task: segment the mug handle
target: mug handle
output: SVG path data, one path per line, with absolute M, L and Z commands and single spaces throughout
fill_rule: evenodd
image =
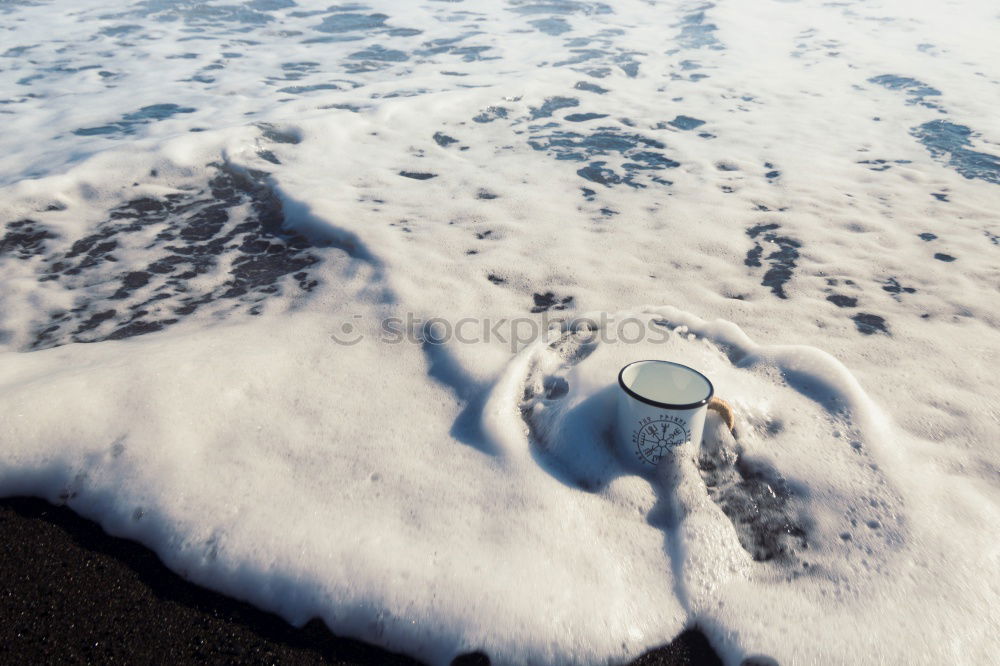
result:
M 736 433 L 734 413 L 732 407 L 725 401 L 720 398 L 713 396 L 707 404 L 707 408 L 716 412 L 725 423 L 735 438 Z

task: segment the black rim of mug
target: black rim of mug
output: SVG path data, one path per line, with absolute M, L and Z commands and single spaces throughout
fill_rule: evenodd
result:
M 714 386 L 707 376 L 691 367 L 679 363 L 656 359 L 647 359 L 634 361 L 622 367 L 618 375 L 618 382 L 621 388 L 630 396 L 646 404 L 657 407 L 676 410 L 683 410 L 692 409 L 706 405 L 714 395 Z M 643 363 L 656 363 L 672 365 L 690 371 L 703 378 L 708 385 L 708 395 L 701 400 L 688 404 L 674 404 L 661 402 L 645 397 L 629 388 L 625 383 L 623 377 L 625 370 L 634 365 Z

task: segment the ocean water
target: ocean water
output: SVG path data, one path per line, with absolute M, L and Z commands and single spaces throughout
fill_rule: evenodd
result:
M 13 0 L 0 3 L 0 493 L 46 497 L 152 548 L 177 574 L 300 623 L 318 616 L 334 630 L 439 664 L 478 649 L 499 664 L 618 664 L 699 625 L 728 664 L 763 656 L 781 663 L 989 663 L 997 659 L 1000 598 L 1000 174 L 1000 11 L 993 2 L 450 0 L 143 2 Z M 698 367 L 736 411 L 735 437 L 711 414 L 704 441 L 655 474 L 637 475 L 616 456 L 611 440 L 617 369 L 639 358 L 664 358 Z

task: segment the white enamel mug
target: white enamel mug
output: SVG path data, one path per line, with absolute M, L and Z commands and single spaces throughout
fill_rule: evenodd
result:
M 702 373 L 681 364 L 659 360 L 640 360 L 624 366 L 618 376 L 619 388 L 616 431 L 616 440 L 620 455 L 635 466 L 653 470 L 662 460 L 671 458 L 675 450 L 691 442 L 696 446 L 700 445 L 708 404 L 714 393 L 714 386 Z

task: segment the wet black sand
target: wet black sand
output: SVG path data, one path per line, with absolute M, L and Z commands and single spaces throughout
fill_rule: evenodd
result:
M 298 630 L 278 617 L 188 583 L 165 568 L 153 553 L 134 542 L 108 536 L 95 524 L 66 509 L 34 498 L 0 499 L 0 663 L 239 663 L 243 664 L 304 663 L 386 665 L 419 663 L 412 659 L 330 633 L 317 619 Z M 640 657 L 633 663 L 640 666 L 721 664 L 702 634 L 693 630 L 684 632 L 670 644 Z M 484 655 L 466 655 L 455 660 L 455 664 L 489 664 Z

